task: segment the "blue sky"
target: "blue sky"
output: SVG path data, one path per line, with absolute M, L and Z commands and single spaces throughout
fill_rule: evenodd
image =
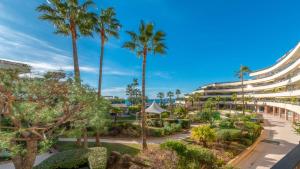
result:
M 167 33 L 168 54 L 164 56 L 149 56 L 147 66 L 147 95 L 153 98 L 158 91 L 166 92 L 170 90 L 180 89 L 185 93 L 190 92 L 202 85 L 213 82 L 236 80 L 234 73 L 241 64 L 247 65 L 253 70 L 260 69 L 275 63 L 275 61 L 296 45 L 300 39 L 300 24 L 299 1 L 285 0 L 254 0 L 250 1 L 236 0 L 213 0 L 209 1 L 201 0 L 177 1 L 171 0 L 95 0 L 99 8 L 113 7 L 117 10 L 117 15 L 123 26 L 120 39 L 111 39 L 108 43 L 105 50 L 103 93 L 107 95 L 125 96 L 125 86 L 135 78 L 141 79 L 141 60 L 132 53 L 120 47 L 129 37 L 124 33 L 127 29 L 136 31 L 141 19 L 147 22 L 154 22 L 156 27 L 163 30 Z M 35 8 L 47 0 L 0 0 L 0 58 L 19 61 L 31 64 L 34 68 L 42 71 L 58 69 L 72 70 L 71 47 L 71 41 L 69 37 L 64 37 L 53 34 L 54 27 L 50 23 L 39 20 Z M 82 73 L 82 79 L 96 88 L 98 79 L 99 47 L 99 37 L 95 35 L 93 39 L 83 37 L 78 40 L 79 59 Z

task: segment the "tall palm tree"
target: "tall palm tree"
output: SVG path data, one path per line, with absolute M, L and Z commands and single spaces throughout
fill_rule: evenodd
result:
M 111 36 L 117 38 L 119 38 L 119 34 L 118 32 L 121 26 L 121 25 L 118 19 L 116 19 L 116 14 L 114 8 L 111 8 L 111 7 L 104 10 L 102 10 L 100 16 L 97 17 L 95 26 L 95 30 L 98 34 L 99 33 L 101 41 L 101 47 L 99 72 L 98 91 L 98 97 L 101 97 L 102 77 L 103 63 L 104 53 L 104 49 L 105 43 L 108 39 Z
M 151 52 L 154 54 L 165 54 L 166 52 L 166 47 L 164 42 L 165 38 L 165 33 L 162 31 L 154 31 L 154 26 L 151 22 L 146 24 L 142 21 L 141 21 L 138 33 L 133 32 L 131 31 L 127 31 L 131 39 L 130 41 L 124 43 L 123 47 L 135 52 L 136 52 L 137 56 L 141 57 L 143 58 L 142 71 L 142 103 L 141 107 L 142 123 L 142 140 L 143 150 L 147 149 L 146 132 L 146 125 L 145 120 L 146 122 L 145 109 L 145 90 L 146 82 L 145 84 L 146 70 L 146 62 L 148 54 Z
M 181 92 L 179 89 L 176 89 L 175 93 L 176 95 L 176 99 L 178 100 L 180 96 Z
M 241 65 L 239 70 L 237 71 L 236 76 L 241 80 L 242 96 L 242 109 L 244 115 L 245 113 L 245 103 L 244 88 L 244 76 L 252 71 L 246 66 Z
M 172 98 L 174 97 L 174 93 L 172 91 L 168 91 L 170 92 L 167 92 L 167 96 L 169 99 L 169 103 L 171 106 L 172 102 Z
M 91 36 L 93 29 L 93 14 L 88 12 L 88 8 L 95 4 L 90 0 L 84 0 L 82 4 L 79 4 L 78 0 L 48 0 L 48 4 L 44 3 L 36 8 L 37 11 L 42 13 L 40 17 L 41 20 L 45 20 L 53 23 L 56 29 L 54 33 L 66 36 L 71 36 L 72 40 L 73 56 L 73 60 L 75 76 L 75 81 L 80 84 L 80 73 L 78 57 L 77 48 L 77 40 L 80 34 L 86 36 Z
M 217 96 L 216 95 L 215 100 L 217 103 L 217 110 L 221 109 L 220 108 L 220 106 L 221 96 Z
M 237 94 L 235 93 L 234 92 L 231 96 L 231 100 L 232 100 L 235 106 L 237 99 Z
M 163 100 L 165 96 L 163 92 L 160 92 L 157 94 L 157 98 L 161 99 L 160 100 L 160 105 L 162 105 L 163 101 Z

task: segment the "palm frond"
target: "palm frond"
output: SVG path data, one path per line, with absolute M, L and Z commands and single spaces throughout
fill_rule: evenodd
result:
M 125 42 L 123 45 L 123 48 L 126 48 L 132 51 L 135 51 L 137 47 L 136 43 L 128 41 L 129 42 Z

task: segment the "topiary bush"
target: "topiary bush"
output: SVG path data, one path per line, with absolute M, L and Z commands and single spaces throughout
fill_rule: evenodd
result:
M 94 148 L 90 148 L 89 151 L 90 151 L 89 154 L 88 161 L 90 169 L 106 169 L 107 163 L 107 149 L 103 147 L 96 147 Z
M 151 136 L 156 137 L 160 137 L 165 136 L 165 132 L 164 128 L 150 127 L 148 127 L 148 135 Z
M 189 119 L 179 119 L 179 123 L 180 123 L 182 128 L 185 129 L 189 129 L 191 124 L 191 120 Z

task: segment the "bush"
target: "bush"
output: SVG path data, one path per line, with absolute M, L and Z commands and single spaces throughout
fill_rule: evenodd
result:
M 261 125 L 258 124 L 254 122 L 250 122 L 246 121 L 245 123 L 244 121 L 244 130 L 248 132 L 248 136 L 252 141 L 253 143 L 254 141 L 260 134 L 262 129 Z
M 150 136 L 157 137 L 161 137 L 165 135 L 165 131 L 164 128 L 149 127 L 148 128 L 148 135 Z
M 94 148 L 90 148 L 90 150 L 88 160 L 90 169 L 106 169 L 107 163 L 107 149 L 103 147 L 96 147 Z
M 234 121 L 231 119 L 222 119 L 219 124 L 220 128 L 224 128 L 229 129 L 230 128 L 234 128 Z
M 191 124 L 191 120 L 189 119 L 179 119 L 179 123 L 180 123 L 182 128 L 185 129 L 189 129 Z
M 206 168 L 214 168 L 214 167 L 218 160 L 216 156 L 213 153 L 213 152 L 208 149 L 197 146 L 188 146 L 183 143 L 179 141 L 173 141 L 171 140 L 161 144 L 160 147 L 163 149 L 175 151 L 180 158 L 178 166 L 179 169 L 185 169 Z
M 225 138 L 225 141 L 232 141 L 241 139 L 241 130 L 237 129 L 221 129 L 217 131 L 217 136 L 218 140 L 224 140 Z M 226 138 L 227 136 L 227 140 Z
M 175 151 L 178 155 L 183 156 L 185 156 L 186 155 L 187 147 L 186 145 L 179 141 L 170 140 L 168 141 L 167 141 L 161 144 L 160 147 L 163 149 Z
M 196 165 L 198 166 L 204 166 L 214 168 L 212 167 L 217 160 L 217 159 L 211 150 L 197 146 L 188 146 L 188 148 L 186 154 L 186 161 L 189 161 L 191 159 L 198 164 Z M 201 168 L 206 168 L 204 167 L 203 167 Z
M 161 119 L 157 119 L 153 118 L 151 119 L 147 119 L 147 124 L 148 126 L 157 127 L 162 127 L 163 125 L 163 123 Z
M 168 150 L 164 150 L 156 148 L 155 149 L 151 149 L 143 152 L 139 155 L 142 159 L 146 159 L 147 163 L 148 162 L 152 169 L 177 169 L 178 164 L 178 160 L 179 160 L 177 155 L 176 152 Z
M 191 134 L 191 138 L 198 142 L 201 142 L 205 148 L 206 146 L 207 148 L 207 142 L 214 141 L 216 137 L 216 131 L 213 129 L 208 125 L 204 125 L 200 126 L 193 128 Z
M 75 149 L 73 150 L 69 150 L 61 152 L 58 153 L 48 158 L 38 165 L 33 168 L 36 169 L 60 169 L 62 168 L 67 169 L 78 168 L 83 165 L 87 164 L 88 161 L 89 151 L 88 149 Z
M 251 139 L 245 138 L 241 138 L 240 143 L 246 146 L 249 146 L 253 144 L 251 143 L 253 143 Z
M 140 112 L 141 108 L 141 106 L 131 106 L 129 107 L 128 108 L 128 112 L 133 114 L 137 114 L 135 113 Z

